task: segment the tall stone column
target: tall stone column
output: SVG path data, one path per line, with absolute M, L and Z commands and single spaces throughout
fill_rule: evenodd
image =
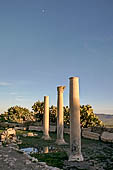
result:
M 60 86 L 58 87 L 57 88 L 58 95 L 57 98 L 57 138 L 56 143 L 59 145 L 66 144 L 66 142 L 65 142 L 63 137 L 64 125 L 64 120 L 63 105 L 63 94 L 65 87 L 66 86 Z
M 70 152 L 69 161 L 83 161 L 83 157 L 81 153 L 81 137 L 80 120 L 80 109 L 79 92 L 79 78 L 77 77 L 71 77 L 70 80 L 70 96 L 69 100 L 70 104 Z
M 49 96 L 44 96 L 44 113 L 43 120 L 44 118 L 43 123 L 43 137 L 42 138 L 46 140 L 50 140 L 49 131 Z

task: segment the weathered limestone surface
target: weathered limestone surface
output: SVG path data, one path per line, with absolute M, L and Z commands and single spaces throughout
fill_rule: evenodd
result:
M 60 86 L 58 87 L 57 88 L 58 95 L 57 98 L 57 138 L 56 143 L 59 145 L 66 144 L 66 142 L 65 142 L 63 137 L 64 129 L 64 120 L 63 105 L 63 94 L 65 87 L 66 86 Z
M 79 78 L 77 77 L 71 77 L 70 80 L 70 96 L 69 100 L 70 104 L 70 152 L 69 161 L 83 161 L 83 157 L 81 153 L 81 138 L 80 121 L 80 109 L 79 92 Z
M 107 132 L 103 132 L 101 136 L 101 140 L 105 142 L 112 142 L 113 144 L 113 133 Z
M 59 170 L 59 168 L 53 167 L 48 166 L 45 162 L 37 162 L 39 161 L 35 158 L 30 156 L 25 153 L 20 152 L 18 149 L 11 146 L 7 146 L 7 147 L 0 146 L 0 170 Z
M 50 140 L 49 131 L 49 96 L 44 96 L 44 119 L 43 124 L 44 122 L 43 127 L 43 133 L 44 133 L 42 138 L 46 140 Z
M 16 133 L 15 129 L 11 128 L 8 129 L 2 132 L 1 137 L 0 135 L 1 142 L 11 143 L 12 142 L 16 142 L 17 140 Z
M 83 130 L 85 131 L 82 132 L 82 136 L 85 138 L 97 140 L 99 140 L 100 136 L 100 134 L 88 131 Z

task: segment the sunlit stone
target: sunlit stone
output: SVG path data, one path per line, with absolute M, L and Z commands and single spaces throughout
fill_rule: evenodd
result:
M 44 96 L 44 114 L 43 119 L 44 117 L 43 124 L 43 137 L 42 138 L 46 140 L 50 140 L 49 131 L 49 96 Z
M 59 145 L 66 144 L 66 142 L 65 142 L 63 137 L 64 125 L 64 120 L 63 105 L 63 94 L 65 87 L 66 86 L 60 86 L 58 87 L 57 88 L 58 95 L 57 98 L 57 138 L 56 143 Z
M 79 78 L 77 77 L 71 77 L 70 80 L 70 99 L 69 97 L 70 105 L 70 152 L 69 161 L 83 161 L 83 157 L 81 153 L 81 138 L 80 121 L 80 109 L 79 92 Z

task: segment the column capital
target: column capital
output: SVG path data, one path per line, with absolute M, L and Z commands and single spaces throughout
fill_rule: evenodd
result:
M 69 79 L 71 80 L 78 79 L 80 78 L 78 77 L 70 77 Z
M 64 92 L 64 89 L 67 87 L 65 86 L 58 86 L 57 89 L 58 92 Z
M 49 96 L 44 96 L 44 100 L 46 98 L 49 98 Z

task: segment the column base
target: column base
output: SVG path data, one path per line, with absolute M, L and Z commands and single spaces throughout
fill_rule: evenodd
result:
M 77 154 L 75 155 L 71 155 L 69 156 L 69 160 L 67 161 L 75 161 L 79 162 L 84 160 L 83 156 L 81 155 L 83 154 Z
M 57 145 L 67 145 L 67 144 L 64 140 L 63 138 L 63 140 L 59 139 L 57 139 L 56 142 Z
M 47 140 L 51 140 L 51 137 L 47 135 L 43 135 L 42 138 L 42 139 Z

